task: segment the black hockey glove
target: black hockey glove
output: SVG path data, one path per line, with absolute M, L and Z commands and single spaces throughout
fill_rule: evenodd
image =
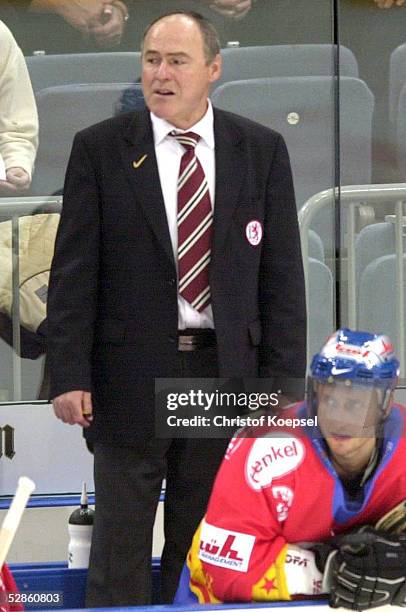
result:
M 333 553 L 338 550 L 338 543 L 336 538 L 334 538 L 322 543 L 316 543 L 312 544 L 311 549 L 315 555 L 315 561 L 317 568 L 323 575 L 330 563 L 331 559 L 334 555 Z
M 340 536 L 336 551 L 331 552 L 325 565 L 326 581 L 330 587 L 330 607 L 342 607 L 358 610 L 363 610 L 387 604 L 406 606 L 406 535 L 391 535 L 369 527 L 362 531 Z

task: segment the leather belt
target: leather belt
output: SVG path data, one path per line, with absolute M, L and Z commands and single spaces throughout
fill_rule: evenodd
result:
M 215 331 L 212 329 L 186 329 L 178 332 L 178 351 L 194 351 L 209 347 L 213 347 L 217 345 Z

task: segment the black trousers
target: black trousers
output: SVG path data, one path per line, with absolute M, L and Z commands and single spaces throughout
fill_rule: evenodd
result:
M 96 510 L 87 586 L 86 605 L 92 607 L 143 605 L 151 604 L 151 563 L 153 526 L 163 478 L 167 478 L 164 508 L 164 530 L 165 542 L 161 560 L 161 603 L 170 603 L 176 591 L 181 570 L 194 533 L 205 512 L 214 479 L 228 442 L 224 439 L 149 439 L 139 441 L 136 447 L 117 447 L 94 443 L 94 460 L 96 503 Z M 218 375 L 216 349 L 212 347 L 188 353 L 179 353 L 183 377 L 214 377 Z

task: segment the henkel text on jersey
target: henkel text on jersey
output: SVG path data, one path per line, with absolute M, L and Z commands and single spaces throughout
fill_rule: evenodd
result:
M 252 446 L 247 458 L 245 470 L 247 482 L 252 489 L 257 490 L 270 486 L 274 479 L 286 474 L 297 468 L 301 463 L 305 455 L 305 448 L 302 442 L 297 438 L 282 433 L 278 433 L 278 437 L 271 436 L 257 439 Z

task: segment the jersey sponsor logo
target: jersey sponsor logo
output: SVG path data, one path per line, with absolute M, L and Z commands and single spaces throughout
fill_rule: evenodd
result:
M 288 516 L 289 508 L 291 507 L 294 495 L 292 489 L 286 486 L 272 486 L 272 495 L 276 501 L 276 505 L 277 519 L 280 522 L 284 521 Z
M 336 334 L 333 334 L 329 339 L 321 354 L 328 358 L 338 356 L 349 357 L 359 363 L 365 363 L 371 367 L 385 362 L 393 356 L 394 348 L 388 337 L 384 336 L 380 338 L 367 342 L 362 346 L 353 345 L 348 343 L 340 342 L 336 342 Z
M 301 464 L 305 455 L 305 449 L 303 443 L 298 439 L 294 437 L 281 437 L 280 433 L 278 438 L 274 438 L 270 437 L 257 439 L 252 446 L 246 462 L 245 471 L 246 481 L 251 488 L 258 491 L 271 485 L 274 479 L 282 476 L 294 470 Z
M 260 221 L 254 219 L 249 222 L 246 227 L 246 237 L 250 245 L 254 246 L 258 246 L 262 239 L 263 234 L 263 230 L 262 225 Z
M 311 550 L 307 550 L 295 545 L 288 545 L 285 560 L 285 573 L 288 590 L 291 595 L 302 593 L 316 593 L 317 581 L 322 580 L 322 575 L 319 571 L 315 563 L 314 554 Z
M 241 572 L 247 572 L 250 559 L 255 540 L 255 536 L 244 533 L 232 531 L 214 526 L 204 521 L 202 527 L 200 541 L 199 559 L 209 564 Z
M 292 554 L 288 552 L 285 559 L 285 563 L 289 564 L 290 563 L 294 565 L 300 566 L 307 567 L 308 562 L 309 560 L 305 557 L 299 554 Z

